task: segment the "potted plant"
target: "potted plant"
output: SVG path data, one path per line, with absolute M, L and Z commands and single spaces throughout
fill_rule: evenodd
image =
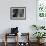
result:
M 45 34 L 46 34 L 45 32 L 35 32 L 33 35 L 36 37 L 38 42 L 40 43 L 40 41 L 42 38 L 46 38 L 43 36 L 46 36 Z

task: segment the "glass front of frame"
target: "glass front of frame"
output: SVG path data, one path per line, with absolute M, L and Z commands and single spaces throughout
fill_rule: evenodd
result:
M 46 0 L 37 0 L 37 24 L 40 25 L 45 25 L 46 15 Z
M 26 19 L 26 8 L 24 7 L 11 7 L 10 10 L 10 19 L 13 20 L 22 20 Z

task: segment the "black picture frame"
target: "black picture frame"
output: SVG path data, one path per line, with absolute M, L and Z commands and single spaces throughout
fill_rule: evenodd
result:
M 25 20 L 26 18 L 26 7 L 11 7 L 10 10 L 10 19 L 13 20 Z

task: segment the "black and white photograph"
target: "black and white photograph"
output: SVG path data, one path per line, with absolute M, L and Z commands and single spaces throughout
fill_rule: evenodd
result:
M 10 19 L 13 20 L 22 20 L 26 19 L 26 8 L 24 7 L 11 7 L 10 10 Z

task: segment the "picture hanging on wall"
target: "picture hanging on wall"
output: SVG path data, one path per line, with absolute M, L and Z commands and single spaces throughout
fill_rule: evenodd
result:
M 11 7 L 10 10 L 10 19 L 13 20 L 25 20 L 26 18 L 26 7 Z
M 38 0 L 37 3 L 37 14 L 40 18 L 44 17 L 43 18 L 45 17 L 46 19 L 46 0 Z

